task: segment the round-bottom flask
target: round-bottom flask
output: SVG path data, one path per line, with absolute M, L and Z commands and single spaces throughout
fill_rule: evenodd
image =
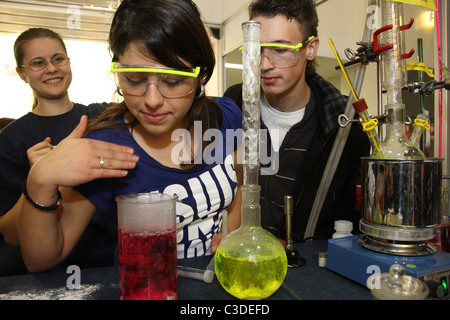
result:
M 386 130 L 386 137 L 382 144 L 382 149 L 384 159 L 411 160 L 425 160 L 425 157 L 422 151 L 413 143 L 406 138 L 405 127 L 405 109 L 403 104 L 399 104 L 395 105 L 388 105 L 387 110 L 388 118 Z
M 285 251 L 280 241 L 269 232 L 262 228 L 260 224 L 260 207 L 259 202 L 260 186 L 256 185 L 242 186 L 243 203 L 242 210 L 241 227 L 227 235 L 221 242 L 216 252 L 214 262 L 216 275 L 223 288 L 234 297 L 241 299 L 263 299 L 270 296 L 279 289 L 285 278 L 287 270 L 287 259 Z

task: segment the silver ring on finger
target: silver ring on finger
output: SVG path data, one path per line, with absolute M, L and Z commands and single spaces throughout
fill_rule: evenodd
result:
M 104 157 L 101 156 L 100 158 L 100 162 L 99 165 L 100 163 L 100 168 L 103 169 L 104 169 Z

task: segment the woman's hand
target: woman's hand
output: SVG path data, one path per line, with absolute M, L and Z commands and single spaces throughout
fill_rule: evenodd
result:
M 63 140 L 54 148 L 45 154 L 40 156 L 39 160 L 35 163 L 30 171 L 30 177 L 40 185 L 67 186 L 71 187 L 97 179 L 101 178 L 120 177 L 127 175 L 129 169 L 134 168 L 139 158 L 134 155 L 134 150 L 131 148 L 115 144 L 97 140 L 82 138 L 85 132 L 87 125 L 87 117 L 83 116 L 79 124 L 68 137 Z

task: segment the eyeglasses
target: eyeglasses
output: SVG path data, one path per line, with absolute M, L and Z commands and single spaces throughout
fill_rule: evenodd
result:
M 200 72 L 200 67 L 197 67 L 189 71 L 184 71 L 166 68 L 154 68 L 142 66 L 138 66 L 122 65 L 116 62 L 112 62 L 111 66 L 111 70 L 115 75 L 116 84 L 119 90 L 126 94 L 136 96 L 143 96 L 150 84 L 154 84 L 158 89 L 162 96 L 166 98 L 180 98 L 186 96 L 194 91 L 195 87 L 195 80 L 198 76 Z
M 29 70 L 36 71 L 40 71 L 46 68 L 49 62 L 50 64 L 50 62 L 55 66 L 62 66 L 67 64 L 70 60 L 66 55 L 60 54 L 55 54 L 52 59 L 48 61 L 44 59 L 40 58 L 32 59 L 28 65 L 21 65 L 21 67 L 31 69 Z

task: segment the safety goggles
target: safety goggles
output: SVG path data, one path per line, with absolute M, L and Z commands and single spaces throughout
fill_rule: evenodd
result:
M 154 84 L 162 95 L 167 98 L 180 98 L 188 95 L 194 91 L 197 78 L 200 72 L 200 67 L 190 70 L 179 70 L 167 68 L 160 68 L 141 66 L 123 65 L 114 61 L 111 65 L 111 72 L 114 73 L 116 84 L 120 92 L 130 95 L 137 96 L 143 96 L 150 84 Z
M 313 35 L 306 40 L 295 45 L 289 45 L 277 43 L 261 43 L 261 58 L 266 57 L 273 66 L 277 68 L 288 68 L 293 66 L 297 63 L 298 59 L 298 53 L 300 49 L 306 46 L 314 37 Z
M 293 66 L 297 63 L 298 59 L 298 53 L 300 49 L 306 46 L 316 36 L 312 36 L 305 40 L 295 45 L 290 45 L 279 43 L 261 43 L 261 62 L 263 57 L 266 57 L 273 66 L 277 68 L 288 68 Z M 241 52 L 243 48 L 241 46 L 240 50 Z

